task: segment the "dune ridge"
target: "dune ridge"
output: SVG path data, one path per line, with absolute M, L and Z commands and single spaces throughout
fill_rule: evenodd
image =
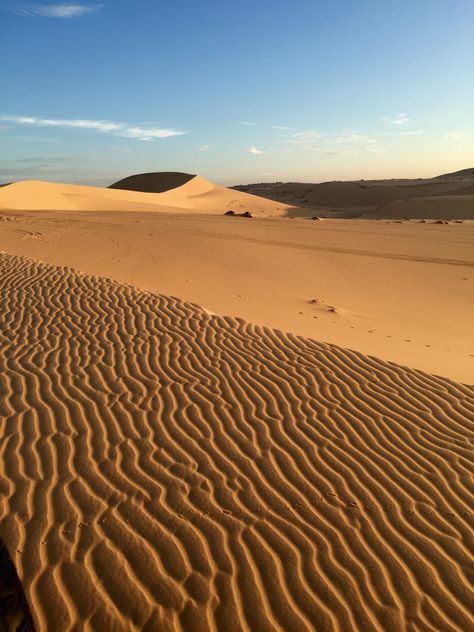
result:
M 40 210 L 79 211 L 141 211 L 209 213 L 223 213 L 228 209 L 248 210 L 261 215 L 282 216 L 290 209 L 288 205 L 216 185 L 199 176 L 194 176 L 179 186 L 156 193 L 146 191 L 99 187 L 41 181 L 21 181 L 6 185 L 0 190 L 0 210 L 23 210 L 36 211 Z
M 28 258 L 0 254 L 1 335 L 0 340 L 0 535 L 15 563 L 38 631 L 241 631 L 464 631 L 469 629 L 472 538 L 470 524 L 474 388 L 326 344 L 205 312 L 199 306 Z
M 460 172 L 432 178 L 411 180 L 335 181 L 316 184 L 295 182 L 281 183 L 264 183 L 235 186 L 236 190 L 284 202 L 299 208 L 296 214 L 308 216 L 319 210 L 324 216 L 353 218 L 358 217 L 380 219 L 388 218 L 435 219 L 474 219 L 474 182 L 472 169 L 467 169 Z

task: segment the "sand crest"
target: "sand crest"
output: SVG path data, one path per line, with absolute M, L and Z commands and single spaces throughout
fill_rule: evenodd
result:
M 199 176 L 195 176 L 179 186 L 157 193 L 142 191 L 135 191 L 119 188 L 108 188 L 39 181 L 22 181 L 6 185 L 0 189 L 0 210 L 11 210 L 110 211 L 136 211 L 185 212 L 216 213 L 223 214 L 226 210 L 249 211 L 262 215 L 284 216 L 291 207 L 286 204 L 269 200 L 214 184 Z
M 195 305 L 24 257 L 2 254 L 0 264 L 1 335 L 0 340 L 0 538 L 5 542 L 23 584 L 37 631 L 280 631 L 464 631 L 470 627 L 469 555 L 474 389 L 333 346 L 228 318 L 213 316 Z
M 154 172 L 134 175 L 127 177 L 116 182 L 108 187 L 112 189 L 122 189 L 132 191 L 137 191 L 153 193 L 161 193 L 182 186 L 197 176 L 194 174 L 189 174 L 181 172 Z

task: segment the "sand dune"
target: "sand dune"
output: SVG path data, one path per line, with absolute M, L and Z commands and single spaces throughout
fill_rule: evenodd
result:
M 474 194 L 464 195 L 451 195 L 447 194 L 431 197 L 426 197 L 398 200 L 381 206 L 373 211 L 366 211 L 363 216 L 368 219 L 372 218 L 376 219 L 389 218 L 406 218 L 419 219 L 428 218 L 449 220 L 454 219 L 474 219 Z
M 212 215 L 181 213 L 59 211 L 55 212 L 0 212 L 0 250 L 34 257 L 56 265 L 67 265 L 94 275 L 109 276 L 150 291 L 176 296 L 199 304 L 214 313 L 241 317 L 248 321 L 335 344 L 470 384 L 474 384 L 474 351 L 471 334 L 473 315 L 474 224 L 468 221 L 447 226 L 432 223 L 350 220 L 312 222 L 305 219 L 245 219 Z
M 73 211 L 81 210 L 88 211 L 130 211 L 139 210 L 144 211 L 175 212 L 182 211 L 221 214 L 230 209 L 247 210 L 260 215 L 280 216 L 286 214 L 290 207 L 281 203 L 263 199 L 259 197 L 235 191 L 209 182 L 203 178 L 196 176 L 176 188 L 159 193 L 126 190 L 36 181 L 24 181 L 10 184 L 0 189 L 0 210 L 50 210 Z
M 304 183 L 265 183 L 236 186 L 236 190 L 243 191 L 270 199 L 281 201 L 294 206 L 301 207 L 296 214 L 309 216 L 318 210 L 325 211 L 324 215 L 347 217 L 359 216 L 365 218 L 382 217 L 396 218 L 402 216 L 408 218 L 457 219 L 469 218 L 474 219 L 474 177 L 470 169 L 455 173 L 428 179 L 340 182 L 326 182 L 318 184 Z
M 432 630 L 465 632 L 471 626 L 469 580 L 472 558 L 469 554 L 474 389 L 342 349 L 232 319 L 210 315 L 197 306 L 171 297 L 142 292 L 110 280 L 4 253 L 1 257 L 2 334 L 0 338 L 0 468 L 0 533 L 18 570 L 38 631 L 257 631 L 392 632 Z
M 116 189 L 121 189 L 153 193 L 161 193 L 181 186 L 198 176 L 180 172 L 154 172 L 129 176 L 109 186 L 109 188 Z
M 326 217 L 351 218 L 461 219 L 474 219 L 474 199 L 472 179 L 416 181 L 396 181 L 391 184 L 342 182 L 326 183 L 315 185 L 292 183 L 277 185 L 250 185 L 231 189 L 214 184 L 199 176 L 172 172 L 134 175 L 106 188 L 37 181 L 24 181 L 5 185 L 0 190 L 0 210 L 123 211 L 139 211 L 213 213 L 222 214 L 229 210 L 250 212 L 260 217 L 310 217 L 316 214 Z

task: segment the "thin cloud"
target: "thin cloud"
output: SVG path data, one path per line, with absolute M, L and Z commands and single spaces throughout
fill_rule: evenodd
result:
M 342 145 L 351 145 L 358 144 L 370 141 L 370 137 L 366 134 L 362 134 L 356 131 L 350 131 L 337 135 L 328 137 L 322 141 L 326 145 L 333 145 L 337 146 Z
M 259 149 L 258 148 L 253 146 L 248 149 L 249 152 L 254 155 L 262 155 L 263 153 L 263 151 Z
M 16 163 L 41 165 L 45 165 L 70 162 L 77 162 L 82 160 L 82 158 L 71 156 L 37 156 L 35 157 L 27 157 L 19 158 L 11 160 L 12 163 Z
M 393 136 L 416 136 L 421 135 L 424 133 L 421 131 L 392 131 L 390 132 L 384 132 L 375 134 L 376 137 Z
M 20 125 L 26 125 L 44 127 L 53 127 L 83 129 L 113 134 L 117 136 L 144 141 L 154 140 L 158 138 L 164 138 L 186 134 L 186 132 L 172 129 L 165 129 L 153 127 L 149 127 L 131 126 L 125 123 L 119 123 L 103 120 L 75 119 L 47 119 L 32 117 L 18 116 L 0 115 L 0 121 L 8 122 Z
M 400 113 L 396 115 L 391 117 L 387 116 L 381 118 L 381 120 L 390 125 L 396 125 L 398 126 L 403 125 L 407 123 L 411 120 L 405 113 Z
M 239 122 L 240 125 L 249 127 L 253 127 L 257 125 L 256 122 L 246 121 L 243 121 Z
M 346 149 L 334 149 L 332 150 L 324 151 L 321 153 L 325 156 L 344 156 L 353 153 Z
M 382 147 L 377 139 L 373 136 L 354 130 L 345 131 L 337 133 L 322 133 L 316 130 L 305 130 L 295 134 L 290 138 L 283 141 L 287 147 L 286 151 L 293 151 L 298 150 L 318 152 L 328 156 L 353 154 L 358 153 L 361 149 L 372 152 L 377 151 L 382 151 Z
M 212 145 L 202 145 L 196 149 L 200 152 L 205 152 L 210 150 L 212 147 Z
M 18 15 L 47 17 L 52 18 L 73 18 L 80 17 L 97 12 L 102 8 L 103 4 L 96 4 L 90 5 L 75 3 L 61 3 L 57 4 L 27 5 L 12 10 Z
M 444 135 L 449 138 L 453 139 L 454 140 L 461 140 L 463 139 L 468 135 L 464 133 L 446 132 Z
M 294 128 L 286 126 L 282 126 L 278 125 L 277 126 L 273 126 L 273 129 L 283 131 L 290 131 L 294 129 Z

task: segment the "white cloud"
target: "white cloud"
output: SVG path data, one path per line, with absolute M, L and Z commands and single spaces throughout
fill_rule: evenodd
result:
M 0 121 L 8 122 L 21 125 L 28 125 L 44 127 L 53 127 L 72 128 L 92 130 L 107 133 L 111 133 L 117 136 L 145 141 L 181 135 L 187 133 L 178 130 L 147 127 L 131 126 L 125 123 L 119 123 L 103 120 L 75 119 L 47 119 L 32 117 L 0 115 Z
M 250 147 L 248 150 L 251 154 L 256 155 L 262 155 L 263 153 L 263 151 L 255 147 Z
M 453 139 L 454 140 L 461 140 L 463 139 L 468 135 L 464 133 L 446 132 L 444 135 L 449 138 Z
M 357 153 L 363 150 L 372 152 L 384 150 L 382 145 L 375 135 L 370 135 L 356 130 L 352 130 L 335 133 L 322 133 L 316 130 L 304 130 L 304 131 L 293 134 L 292 137 L 283 141 L 287 147 L 286 151 L 306 151 L 319 152 L 327 156 L 342 156 Z
M 243 126 L 251 127 L 256 126 L 256 124 L 255 122 L 245 121 L 241 121 L 239 124 Z
M 276 130 L 287 131 L 290 131 L 294 129 L 294 128 L 286 126 L 280 126 L 279 125 L 272 127 Z
M 14 12 L 20 15 L 31 16 L 36 16 L 56 18 L 70 18 L 81 17 L 85 15 L 97 12 L 102 8 L 103 4 L 96 4 L 90 5 L 75 3 L 59 3 L 57 4 L 29 5 L 14 9 Z
M 302 141 L 319 139 L 321 137 L 321 133 L 319 131 L 315 130 L 305 130 L 294 134 L 294 138 L 299 142 Z
M 322 134 L 315 130 L 303 130 L 303 131 L 295 133 L 289 138 L 288 138 L 283 141 L 287 146 L 289 152 L 293 148 L 297 149 L 310 150 L 314 150 L 319 144 Z
M 407 123 L 411 120 L 405 113 L 400 113 L 396 115 L 391 117 L 387 116 L 381 118 L 381 120 L 388 124 L 393 125 L 399 125 L 397 126 L 403 125 Z
M 204 144 L 197 148 L 197 151 L 204 152 L 209 151 L 212 147 L 212 145 L 208 145 Z

